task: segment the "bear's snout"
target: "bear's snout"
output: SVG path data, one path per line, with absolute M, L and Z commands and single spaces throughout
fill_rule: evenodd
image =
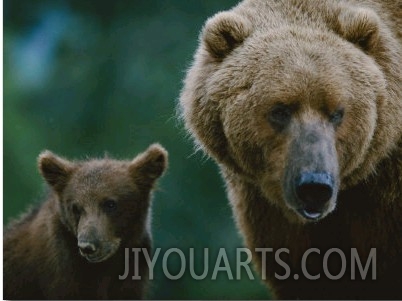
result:
M 326 123 L 314 122 L 299 122 L 293 129 L 295 133 L 289 147 L 289 151 L 287 155 L 283 184 L 284 199 L 288 207 L 295 211 L 301 217 L 305 220 L 318 220 L 323 218 L 329 213 L 333 211 L 336 205 L 337 194 L 339 189 L 339 176 L 338 161 L 335 143 L 334 131 L 329 128 Z
M 102 241 L 96 240 L 87 240 L 79 239 L 77 243 L 80 255 L 90 262 L 95 263 L 104 261 L 111 257 L 118 250 L 120 243 L 120 239 L 115 238 L 110 241 L 106 240 Z
M 334 182 L 333 177 L 331 174 L 323 172 L 303 172 L 297 179 L 295 185 L 296 189 L 296 194 L 299 199 L 304 206 L 297 211 L 304 217 L 308 219 L 315 219 L 319 218 L 326 209 L 333 195 L 334 189 Z
M 85 256 L 92 255 L 96 252 L 98 248 L 95 243 L 84 241 L 79 241 L 78 244 L 79 250 L 81 254 Z
M 77 244 L 79 251 L 80 255 L 87 259 L 87 260 L 91 262 L 95 262 L 100 261 L 100 260 L 103 256 L 102 248 L 99 240 L 95 238 L 94 231 L 91 231 L 91 232 L 79 235 Z M 90 234 L 92 235 L 87 235 Z
M 91 263 L 95 263 L 104 261 L 111 257 L 118 249 L 120 244 L 120 239 L 110 234 L 107 230 L 107 222 L 99 223 L 96 218 L 91 218 L 87 220 L 84 219 L 80 221 L 77 239 L 77 243 L 79 254 Z

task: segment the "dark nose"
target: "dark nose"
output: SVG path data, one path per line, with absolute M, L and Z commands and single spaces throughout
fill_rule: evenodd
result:
M 80 252 L 84 255 L 90 255 L 96 252 L 97 248 L 96 248 L 95 244 L 88 242 L 78 242 L 78 246 L 80 250 Z
M 334 182 L 333 178 L 330 174 L 321 172 L 303 172 L 300 176 L 296 183 L 296 193 L 299 200 L 306 206 L 302 209 L 308 213 L 318 213 L 322 212 L 324 208 L 327 203 L 331 198 L 333 194 L 334 186 Z

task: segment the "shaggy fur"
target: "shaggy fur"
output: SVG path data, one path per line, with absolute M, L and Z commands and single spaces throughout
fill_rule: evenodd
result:
M 273 254 L 267 258 L 267 283 L 278 298 L 402 298 L 402 260 L 400 253 L 402 245 L 402 5 L 400 1 L 283 0 L 245 0 L 231 10 L 218 13 L 207 21 L 200 37 L 200 44 L 185 80 L 180 100 L 181 110 L 187 128 L 197 142 L 220 166 L 238 225 L 248 248 L 289 248 L 290 254 L 286 260 L 293 273 L 300 273 L 301 258 L 305 250 L 312 247 L 319 248 L 322 254 L 308 264 L 312 271 L 322 271 L 322 258 L 327 249 L 336 248 L 344 250 L 349 263 L 346 276 L 336 282 L 322 276 L 320 280 L 295 279 L 277 280 L 273 274 L 284 275 L 284 269 L 274 261 Z M 300 202 L 292 187 L 295 178 L 307 168 L 326 171 L 334 180 L 333 192 L 320 217 L 312 223 L 298 213 Z M 350 280 L 350 248 L 356 248 L 364 261 L 371 248 L 377 248 L 377 280 Z M 262 271 L 260 253 L 253 253 L 257 270 Z M 333 270 L 339 272 L 339 263 L 329 263 Z
M 72 162 L 57 156 L 48 151 L 43 152 L 38 159 L 40 172 L 52 189 L 47 199 L 40 207 L 32 210 L 20 219 L 10 224 L 4 234 L 4 298 L 9 299 L 138 299 L 143 298 L 146 290 L 148 272 L 145 258 L 140 258 L 138 270 L 142 280 L 132 280 L 131 275 L 124 280 L 119 280 L 125 269 L 125 248 L 146 248 L 151 251 L 151 242 L 149 223 L 150 194 L 155 182 L 167 167 L 167 153 L 160 145 L 154 144 L 131 161 L 120 161 L 107 159 Z M 84 249 L 89 246 L 96 246 L 95 253 Z

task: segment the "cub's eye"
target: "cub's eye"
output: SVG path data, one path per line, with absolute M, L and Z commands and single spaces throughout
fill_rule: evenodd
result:
M 76 204 L 72 204 L 71 208 L 72 212 L 74 215 L 74 216 L 78 217 L 80 216 L 82 211 L 78 205 Z
M 117 208 L 117 203 L 116 201 L 111 199 L 108 199 L 104 201 L 103 206 L 104 210 L 107 212 L 114 212 Z
M 330 115 L 328 120 L 336 126 L 340 125 L 343 119 L 344 113 L 344 109 L 342 108 L 337 110 L 331 114 Z
M 294 108 L 290 106 L 283 104 L 278 104 L 269 112 L 268 116 L 268 120 L 274 128 L 280 130 L 286 127 L 290 121 L 294 110 Z

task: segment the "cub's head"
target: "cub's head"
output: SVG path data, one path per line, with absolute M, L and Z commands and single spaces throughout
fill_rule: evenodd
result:
M 120 161 L 109 159 L 92 160 L 79 162 L 72 162 L 57 156 L 49 151 L 42 152 L 38 159 L 40 172 L 46 181 L 56 193 L 58 198 L 60 218 L 64 224 L 77 238 L 77 251 L 90 262 L 101 262 L 111 257 L 126 240 L 137 243 L 146 235 L 146 225 L 151 191 L 157 179 L 162 175 L 167 165 L 167 153 L 164 148 L 157 144 L 153 144 L 147 150 L 136 157 L 131 161 Z
M 257 1 L 245 1 L 230 11 L 219 13 L 206 22 L 200 38 L 200 43 L 193 65 L 188 72 L 180 100 L 183 118 L 198 144 L 222 166 L 224 173 L 237 177 L 257 187 L 269 202 L 276 204 L 291 221 L 319 220 L 335 209 L 338 192 L 363 180 L 374 171 L 376 164 L 387 155 L 401 135 L 402 102 L 398 98 L 401 71 L 395 69 L 402 57 L 397 51 L 398 47 L 389 30 L 372 9 L 341 6 L 323 1 L 311 1 L 315 6 L 304 2 L 290 11 L 282 2 Z

